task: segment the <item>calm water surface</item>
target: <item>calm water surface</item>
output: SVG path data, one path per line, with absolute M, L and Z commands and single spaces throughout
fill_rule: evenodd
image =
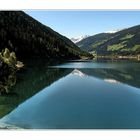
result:
M 57 65 L 42 67 L 42 70 L 41 67 L 36 68 L 32 74 L 30 72 L 25 75 L 21 83 L 17 87 L 14 91 L 24 94 L 32 95 L 29 99 L 29 97 L 18 106 L 9 113 L 1 118 L 0 122 L 24 128 L 41 128 L 39 129 L 48 128 L 95 128 L 93 129 L 102 128 L 140 128 L 140 63 L 134 62 L 128 62 L 124 61 L 120 62 L 103 62 L 87 61 L 83 62 L 77 61 Z

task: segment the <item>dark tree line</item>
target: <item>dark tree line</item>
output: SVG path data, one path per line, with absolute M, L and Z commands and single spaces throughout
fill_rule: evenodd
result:
M 23 58 L 33 56 L 45 57 L 52 58 L 60 58 L 69 59 L 78 58 L 82 55 L 84 55 L 88 56 L 89 54 L 80 50 L 75 44 L 70 41 L 70 40 L 54 31 L 50 28 L 46 26 L 43 25 L 34 19 L 23 12 L 21 11 L 1 11 L 0 14 L 0 50 L 7 47 L 10 51 L 14 51 L 16 53 L 17 57 L 21 57 Z

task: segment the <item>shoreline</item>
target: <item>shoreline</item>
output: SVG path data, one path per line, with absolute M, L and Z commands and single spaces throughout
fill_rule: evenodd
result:
M 9 130 L 14 129 L 14 130 L 17 129 L 15 130 L 20 129 L 24 129 L 13 125 L 12 125 L 4 123 L 0 123 L 0 130 L 11 129 Z
M 126 56 L 117 55 L 119 56 L 104 56 L 98 55 L 100 56 L 95 56 L 94 59 L 103 59 L 107 60 L 105 59 L 116 60 L 133 60 L 140 61 L 140 55 L 136 55 Z

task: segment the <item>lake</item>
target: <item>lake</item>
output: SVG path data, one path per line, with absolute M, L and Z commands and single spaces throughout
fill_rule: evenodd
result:
M 23 73 L 19 73 L 19 81 L 13 90 L 14 95 L 6 97 L 0 97 L 1 104 L 0 106 L 1 116 L 0 123 L 18 127 L 28 129 L 97 129 L 140 129 L 140 63 L 132 61 L 115 61 L 117 62 L 109 61 L 70 61 L 65 63 L 53 64 L 45 64 L 40 63 L 36 66 L 30 63 L 27 70 Z

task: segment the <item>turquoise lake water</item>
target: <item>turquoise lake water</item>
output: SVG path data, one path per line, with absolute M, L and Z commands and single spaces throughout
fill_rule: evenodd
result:
M 83 62 L 77 61 L 70 62 L 64 63 L 59 65 L 47 66 L 45 70 L 47 74 L 46 76 L 43 71 L 40 75 L 45 79 L 34 84 L 34 86 L 28 84 L 27 86 L 23 78 L 25 85 L 21 92 L 33 92 L 32 88 L 33 88 L 39 85 L 43 84 L 42 88 L 40 87 L 34 95 L 24 101 L 16 107 L 10 112 L 6 115 L 1 118 L 0 122 L 16 126 L 23 128 L 36 129 L 66 129 L 113 129 L 135 129 L 140 128 L 140 63 L 123 61 L 118 62 L 102 61 L 97 62 L 93 61 L 87 61 Z M 50 78 L 46 77 L 50 74 L 52 80 L 48 83 L 47 83 Z M 35 72 L 36 78 L 39 72 Z M 19 86 L 21 91 L 22 86 Z M 30 82 L 33 83 L 32 79 Z

